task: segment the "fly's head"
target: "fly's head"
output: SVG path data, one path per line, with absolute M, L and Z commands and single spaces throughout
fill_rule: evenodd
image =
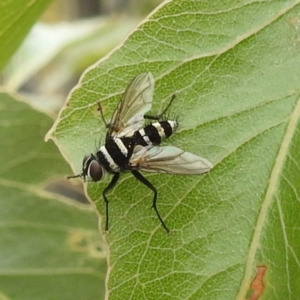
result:
M 85 156 L 84 157 L 82 165 L 82 171 L 80 174 L 72 176 L 68 176 L 67 179 L 81 177 L 83 177 L 84 181 L 86 181 L 86 177 L 88 181 L 92 181 L 96 182 L 101 180 L 103 177 L 105 172 L 102 166 L 95 155 L 94 154 L 90 154 Z

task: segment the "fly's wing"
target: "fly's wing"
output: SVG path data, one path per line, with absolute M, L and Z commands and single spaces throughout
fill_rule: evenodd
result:
M 143 73 L 135 77 L 132 82 L 128 85 L 112 117 L 107 134 L 107 137 L 113 136 L 118 137 L 122 137 L 133 133 L 143 127 L 144 121 L 144 117 L 145 113 L 151 109 L 154 90 L 154 80 L 152 75 L 149 71 L 148 73 Z
M 133 154 L 130 161 L 131 167 L 135 169 L 138 169 L 149 172 L 153 172 L 173 174 L 190 175 L 205 173 L 212 169 L 213 165 L 206 159 L 172 146 L 158 146 L 148 147 L 136 146 Z

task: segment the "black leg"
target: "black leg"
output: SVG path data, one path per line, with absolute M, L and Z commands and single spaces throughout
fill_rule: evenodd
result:
M 102 107 L 100 101 L 98 101 L 98 111 L 100 112 L 102 120 L 106 127 L 107 128 L 109 128 L 109 125 L 106 121 L 103 114 Z
M 154 192 L 154 195 L 152 207 L 153 207 L 164 229 L 169 233 L 170 231 L 162 219 L 159 213 L 156 205 L 157 197 L 157 191 L 155 187 L 141 174 L 136 170 L 132 170 L 131 172 L 135 177 L 137 179 L 149 188 Z
M 159 120 L 164 116 L 171 105 L 173 101 L 176 97 L 176 94 L 173 94 L 169 103 L 163 111 L 164 112 L 162 112 L 157 116 L 145 115 L 144 116 L 145 119 L 155 120 Z
M 118 180 L 120 176 L 120 173 L 115 173 L 111 181 L 106 188 L 102 192 L 105 204 L 106 210 L 106 218 L 105 227 L 105 231 L 108 231 L 109 217 L 108 210 L 108 206 L 109 202 L 106 196 L 106 193 L 114 187 Z

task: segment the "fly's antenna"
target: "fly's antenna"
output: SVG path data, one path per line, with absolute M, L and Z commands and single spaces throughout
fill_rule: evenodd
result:
M 67 179 L 76 178 L 80 177 L 83 175 L 81 174 L 76 174 L 78 175 L 73 175 L 67 176 Z
M 82 173 L 80 174 L 68 176 L 67 177 L 68 180 L 74 178 L 76 178 L 81 177 L 79 178 L 83 177 L 84 182 L 86 182 L 86 175 L 85 175 Z

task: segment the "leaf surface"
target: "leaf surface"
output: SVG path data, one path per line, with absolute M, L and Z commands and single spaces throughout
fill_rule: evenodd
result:
M 133 77 L 142 72 L 151 71 L 156 81 L 153 110 L 159 112 L 165 107 L 173 93 L 178 93 L 170 112 L 179 115 L 180 129 L 174 137 L 165 142 L 209 159 L 215 166 L 206 176 L 176 176 L 145 174 L 159 191 L 158 209 L 173 233 L 166 235 L 152 209 L 152 192 L 125 173 L 120 183 L 109 196 L 110 204 L 110 230 L 106 237 L 110 250 L 107 295 L 108 299 L 249 299 L 253 292 L 250 287 L 259 266 L 266 271 L 263 279 L 265 288 L 260 299 L 296 299 L 300 292 L 298 281 L 300 275 L 299 216 L 300 175 L 299 164 L 300 133 L 299 126 L 300 104 L 300 1 L 169 1 L 160 7 L 132 33 L 124 43 L 104 60 L 87 70 L 71 94 L 69 101 L 50 134 L 78 174 L 84 155 L 95 151 L 104 141 L 105 129 L 97 110 L 97 101 L 101 99 L 104 112 L 108 120 L 127 85 Z M 88 194 L 95 203 L 100 214 L 104 215 L 104 206 L 101 194 L 108 182 L 88 185 Z

